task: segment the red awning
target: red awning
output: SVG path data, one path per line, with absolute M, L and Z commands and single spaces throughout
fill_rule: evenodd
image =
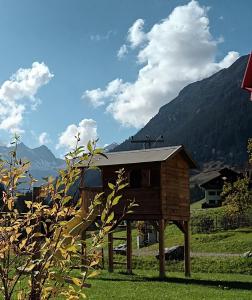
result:
M 246 69 L 243 80 L 242 85 L 241 87 L 246 90 L 248 90 L 251 94 L 251 101 L 252 99 L 252 51 L 249 57 Z

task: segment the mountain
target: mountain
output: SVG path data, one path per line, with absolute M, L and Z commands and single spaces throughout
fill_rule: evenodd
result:
M 156 138 L 163 134 L 164 139 L 164 143 L 160 144 L 156 143 L 156 147 L 184 144 L 194 159 L 200 166 L 205 167 L 210 165 L 212 168 L 222 165 L 243 165 L 247 159 L 247 154 L 246 147 L 248 138 L 252 136 L 252 104 L 249 100 L 249 94 L 240 88 L 244 72 L 247 64 L 248 56 L 243 56 L 228 68 L 220 71 L 208 78 L 188 85 L 179 94 L 174 100 L 161 107 L 158 113 L 134 136 L 134 140 L 145 138 L 147 135 Z M 142 144 L 132 144 L 130 140 L 126 140 L 112 151 L 121 151 L 141 148 Z
M 21 142 L 17 147 L 17 157 L 28 160 L 31 164 L 30 170 L 31 174 L 38 180 L 37 186 L 43 183 L 42 178 L 50 175 L 55 176 L 57 175 L 57 170 L 64 167 L 64 160 L 55 157 L 53 153 L 45 146 L 43 145 L 37 148 L 31 149 Z M 0 155 L 2 159 L 7 159 L 11 150 L 13 150 L 13 147 L 0 146 Z
M 114 150 L 118 145 L 116 142 L 114 142 L 104 147 L 104 152 L 110 152 Z

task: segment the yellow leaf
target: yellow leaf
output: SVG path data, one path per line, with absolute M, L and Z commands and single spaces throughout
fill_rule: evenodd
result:
M 1 178 L 1 182 L 4 184 L 8 183 L 10 179 L 8 176 L 4 176 Z
M 66 250 L 69 252 L 71 252 L 76 253 L 77 251 L 77 249 L 75 245 L 73 245 L 69 246 Z
M 100 274 L 100 272 L 96 270 L 97 271 L 94 271 L 87 276 L 87 278 L 91 278 L 96 276 Z
M 120 196 L 116 196 L 113 200 L 112 203 L 112 207 L 113 206 L 117 205 L 120 200 L 122 197 L 122 195 L 118 195 Z
M 23 239 L 19 245 L 20 250 L 21 249 L 25 246 L 27 239 Z
M 114 212 L 113 212 L 108 216 L 107 223 L 110 223 L 114 218 Z
M 82 285 L 82 281 L 78 278 L 76 278 L 72 277 L 71 279 L 74 284 L 80 287 Z
M 28 209 L 29 208 L 30 208 L 32 204 L 32 201 L 25 201 L 25 203 Z
M 31 227 L 26 227 L 26 229 L 25 229 L 27 234 L 30 234 L 32 230 Z
M 86 299 L 87 298 L 85 294 L 83 293 L 81 293 L 78 295 L 82 297 L 82 299 Z

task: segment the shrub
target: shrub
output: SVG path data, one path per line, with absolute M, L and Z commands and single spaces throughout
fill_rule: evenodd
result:
M 197 220 L 196 218 L 192 219 L 192 227 L 193 233 L 208 233 L 213 232 L 215 228 L 214 225 L 214 220 L 211 216 L 203 215 L 202 216 L 198 216 Z
M 13 299 L 14 295 L 17 300 L 31 299 L 35 300 L 55 298 L 59 297 L 72 300 L 85 298 L 84 290 L 86 278 L 96 275 L 100 257 L 100 251 L 104 238 L 112 229 L 119 220 L 115 220 L 113 211 L 120 199 L 119 191 L 126 185 L 122 171 L 119 172 L 115 185 L 109 183 L 110 193 L 105 200 L 102 193 L 98 194 L 93 200 L 88 212 L 84 210 L 81 198 L 75 204 L 72 197 L 69 193 L 70 189 L 80 177 L 79 165 L 85 163 L 88 169 L 94 156 L 102 154 L 101 149 L 97 149 L 94 142 L 89 142 L 86 148 L 78 145 L 79 138 L 78 135 L 75 149 L 66 156 L 66 168 L 59 171 L 59 176 L 55 179 L 49 177 L 44 185 L 38 198 L 34 201 L 25 201 L 28 211 L 21 215 L 16 208 L 15 203 L 18 199 L 18 184 L 28 175 L 29 162 L 17 159 L 17 146 L 18 138 L 16 137 L 14 143 L 14 149 L 10 154 L 10 160 L 0 162 L 0 183 L 4 184 L 6 190 L 2 192 L 2 210 L 0 216 L 0 273 L 0 292 L 5 300 Z M 88 250 L 80 252 L 80 242 L 85 250 L 85 240 L 80 239 L 81 234 L 95 218 L 98 206 L 102 208 L 101 219 L 101 224 L 97 224 L 99 230 L 92 235 L 92 243 Z M 76 260 L 83 270 L 76 275 Z M 47 203 L 43 202 L 44 197 L 51 200 Z M 31 185 L 35 180 L 30 176 Z M 22 280 L 22 287 L 17 285 Z

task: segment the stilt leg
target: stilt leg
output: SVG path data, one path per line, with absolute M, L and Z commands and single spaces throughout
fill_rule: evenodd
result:
M 128 219 L 127 224 L 127 272 L 128 274 L 132 274 L 132 236 L 131 227 L 131 223 Z
M 108 236 L 108 270 L 109 272 L 113 272 L 113 233 L 109 233 Z
M 160 279 L 164 279 L 165 277 L 165 261 L 164 244 L 164 235 L 165 223 L 164 219 L 160 219 L 159 222 L 159 275 Z
M 186 277 L 190 277 L 191 273 L 190 253 L 190 236 L 189 223 L 188 221 L 184 221 L 184 226 L 185 230 L 184 235 L 184 261 L 185 275 Z

